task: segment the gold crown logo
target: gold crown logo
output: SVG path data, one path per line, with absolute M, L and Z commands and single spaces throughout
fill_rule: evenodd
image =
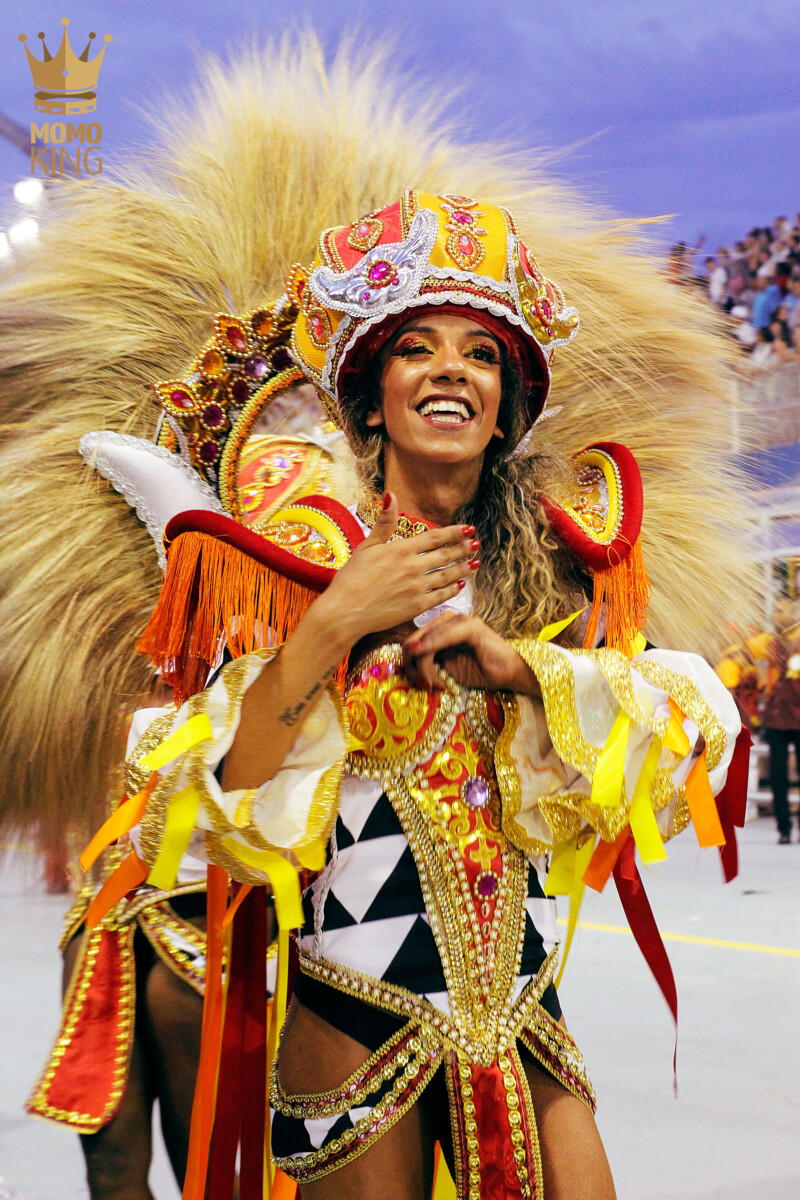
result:
M 55 55 L 51 55 L 44 40 L 46 35 L 41 31 L 38 36 L 42 43 L 45 58 L 41 61 L 34 57 L 26 44 L 25 49 L 36 89 L 35 106 L 37 111 L 49 113 L 78 113 L 95 111 L 96 97 L 95 89 L 106 46 L 89 62 L 89 50 L 96 34 L 91 32 L 86 46 L 80 56 L 75 55 L 70 45 L 67 33 L 68 18 L 62 18 L 64 29 L 61 45 Z M 18 36 L 21 42 L 26 43 L 27 35 L 23 33 Z M 106 34 L 103 39 L 107 43 L 112 40 L 112 35 Z

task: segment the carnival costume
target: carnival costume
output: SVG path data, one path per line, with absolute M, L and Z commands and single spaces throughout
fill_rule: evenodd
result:
M 727 875 L 735 870 L 734 824 L 743 821 L 741 722 L 724 688 L 698 655 L 643 647 L 649 570 L 655 598 L 647 635 L 664 647 L 680 640 L 699 648 L 733 590 L 746 602 L 749 579 L 733 549 L 740 510 L 723 457 L 724 433 L 712 419 L 721 353 L 700 306 L 672 293 L 645 256 L 630 254 L 615 231 L 552 186 L 535 188 L 508 160 L 440 139 L 392 90 L 378 61 L 320 76 L 314 47 L 282 48 L 261 78 L 261 116 L 236 101 L 235 87 L 216 69 L 202 124 L 222 150 L 199 179 L 191 155 L 164 168 L 170 187 L 137 185 L 68 196 L 66 218 L 49 232 L 51 251 L 104 218 L 122 232 L 123 255 L 100 252 L 107 294 L 132 321 L 131 339 L 89 383 L 96 425 L 111 426 L 113 409 L 103 391 L 114 377 L 137 432 L 145 432 L 133 389 L 144 348 L 165 417 L 155 446 L 110 431 L 88 435 L 82 450 L 135 508 L 166 555 L 164 586 L 148 623 L 143 612 L 155 592 L 143 532 L 125 524 L 124 506 L 105 491 L 85 500 L 95 524 L 71 550 L 90 641 L 111 635 L 99 687 L 132 686 L 127 656 L 135 629 L 144 660 L 159 667 L 175 689 L 176 706 L 157 716 L 127 759 L 125 799 L 86 857 L 127 832 L 134 847 L 100 894 L 108 906 L 142 883 L 169 889 L 184 853 L 209 860 L 209 987 L 193 1150 L 209 1143 L 218 1058 L 220 1079 L 208 1194 L 224 1196 L 242 1139 L 242 1197 L 260 1195 L 264 1044 L 248 1034 L 248 1013 L 263 991 L 263 883 L 272 883 L 282 935 L 300 925 L 300 997 L 345 1029 L 357 1004 L 372 1015 L 370 1058 L 336 1090 L 317 1096 L 287 1096 L 272 1074 L 273 1152 L 283 1172 L 302 1183 L 338 1168 L 378 1139 L 428 1089 L 447 1087 L 449 1113 L 440 1136 L 452 1142 L 459 1197 L 543 1197 L 536 1124 L 522 1062 L 527 1055 L 590 1106 L 594 1097 L 579 1052 L 556 1018 L 554 893 L 570 894 L 570 937 L 584 885 L 601 888 L 612 872 L 636 935 L 675 1012 L 674 989 L 633 861 L 664 858 L 663 843 L 693 819 L 701 844 L 721 846 Z M 585 584 L 585 649 L 554 642 L 578 615 L 554 604 L 543 628 L 522 630 L 513 643 L 538 679 L 542 701 L 462 687 L 449 677 L 436 695 L 411 688 L 393 644 L 346 665 L 311 709 L 278 773 L 258 790 L 223 793 L 218 770 L 236 734 L 242 697 L 368 531 L 373 496 L 347 506 L 326 495 L 300 495 L 249 529 L 238 480 L 248 435 L 269 402 L 308 378 L 339 425 L 348 384 L 409 315 L 432 307 L 467 313 L 499 338 L 525 390 L 527 433 L 509 455 L 533 454 L 558 349 L 554 387 L 561 409 L 546 426 L 548 440 L 574 459 L 560 491 L 543 498 L 554 549 Z M 131 570 L 125 610 L 112 621 L 78 564 L 101 530 L 99 573 Z M 223 1036 L 220 929 L 228 892 L 226 871 L 239 885 Z M 46 265 L 33 258 L 30 278 L 8 286 L 9 297 L 39 296 Z M 18 456 L 46 444 L 35 423 L 12 443 Z M 62 371 L 41 413 L 67 415 Z M 212 337 L 187 354 L 207 307 L 217 308 Z M 49 342 L 29 370 L 48 387 L 54 349 Z M 183 1195 L 203 1196 L 206 1165 L 195 1162 Z M 301 907 L 297 874 L 286 855 L 317 876 Z M 85 714 L 71 755 L 84 754 L 96 735 Z M 129 550 L 131 562 L 102 562 L 111 545 Z M 564 285 L 575 309 L 538 265 L 539 255 Z M 243 241 L 217 225 L 228 218 L 253 236 Z M 227 190 L 255 162 L 259 181 Z M 21 640 L 43 621 L 38 610 L 20 624 Z M 273 1036 L 286 995 L 280 965 Z M 21 388 L 17 420 L 38 410 Z M 30 550 L 20 556 L 19 581 L 30 580 Z M 160 232 L 165 209 L 176 216 L 169 240 Z M 315 261 L 308 264 L 313 232 L 324 221 Z M 15 727 L 4 738 L 15 749 L 29 737 Z M 426 527 L 405 513 L 400 534 Z M 66 745 L 45 728 L 44 749 Z M 692 440 L 674 446 L 693 417 Z M 238 82 L 250 92 L 252 61 Z M 21 820 L 16 792 L 6 808 Z

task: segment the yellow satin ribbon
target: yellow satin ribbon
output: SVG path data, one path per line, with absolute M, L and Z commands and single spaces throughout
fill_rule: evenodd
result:
M 140 765 L 149 770 L 157 770 L 171 762 L 202 741 L 209 740 L 214 736 L 210 719 L 207 714 L 201 713 L 191 717 L 180 726 L 152 751 L 140 760 Z
M 301 926 L 303 922 L 303 916 L 298 871 L 285 857 L 274 851 L 257 850 L 229 838 L 222 838 L 222 846 L 226 851 L 245 865 L 263 872 L 269 878 L 275 901 L 275 908 L 279 926 L 287 930 Z
M 639 632 L 632 641 L 630 647 L 630 652 L 632 657 L 645 651 L 647 643 L 647 639 L 643 633 Z
M 559 621 L 547 625 L 537 634 L 537 640 L 541 642 L 549 642 L 566 628 L 584 612 L 588 606 L 584 606 L 567 617 Z
M 583 880 L 583 876 L 588 867 L 595 848 L 595 837 L 591 836 L 587 842 L 579 849 L 577 845 L 577 837 L 559 845 L 554 849 L 549 870 L 544 889 L 546 896 L 569 895 L 569 912 L 566 937 L 559 971 L 555 980 L 556 988 L 560 985 L 570 950 L 586 885 Z
M 593 773 L 591 796 L 592 803 L 602 808 L 609 808 L 618 805 L 621 801 L 628 736 L 631 722 L 630 717 L 623 711 L 619 711 Z
M 189 785 L 170 799 L 166 812 L 165 826 L 160 848 L 147 880 L 150 885 L 166 890 L 174 888 L 181 859 L 186 851 L 192 834 L 194 830 L 201 796 L 194 786 Z
M 685 757 L 690 748 L 690 741 L 683 727 L 684 715 L 671 696 L 669 700 L 670 714 L 670 721 L 664 739 L 664 746 L 675 753 L 681 758 Z
M 651 790 L 662 748 L 662 742 L 658 737 L 654 737 L 635 787 L 629 815 L 630 825 L 642 863 L 647 864 L 665 859 L 667 855 L 656 821 L 651 800 Z

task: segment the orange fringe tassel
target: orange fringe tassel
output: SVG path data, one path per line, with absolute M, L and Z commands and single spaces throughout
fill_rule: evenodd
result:
M 268 645 L 280 645 L 293 632 L 318 593 L 279 574 L 242 551 L 208 534 L 190 530 L 178 536 L 170 547 L 166 573 L 157 605 L 136 647 L 162 672 L 165 681 L 174 688 L 176 704 L 181 705 L 188 697 L 202 690 L 224 644 L 235 658 Z M 342 687 L 347 663 L 340 665 L 337 681 Z
M 594 572 L 594 592 L 592 606 L 584 640 L 584 648 L 592 648 L 595 642 L 601 614 L 605 604 L 605 646 L 620 650 L 630 656 L 633 640 L 646 624 L 648 603 L 652 590 L 644 563 L 640 539 L 636 540 L 629 555 L 623 560 L 604 570 Z

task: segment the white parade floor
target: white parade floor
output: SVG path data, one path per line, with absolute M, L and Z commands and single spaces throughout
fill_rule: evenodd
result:
M 619 931 L 625 922 L 612 883 L 602 897 L 589 892 L 560 993 L 568 1024 L 584 1054 L 599 1097 L 598 1122 L 608 1150 L 620 1200 L 797 1200 L 800 1190 L 800 844 L 778 847 L 772 821 L 764 819 L 748 824 L 740 836 L 741 871 L 734 883 L 723 887 L 716 853 L 698 851 L 690 830 L 670 845 L 668 863 L 646 873 L 645 884 L 673 965 L 679 994 L 678 1100 L 672 1090 L 672 1027 L 669 1013 L 630 935 Z M 20 852 L 3 860 L 0 882 L 0 1065 L 0 1200 L 69 1200 L 87 1196 L 77 1136 L 26 1115 L 22 1107 L 56 1030 L 59 1011 L 59 962 L 56 945 L 66 898 L 44 896 L 38 881 L 38 862 Z M 160 1149 L 150 1178 L 156 1200 L 174 1200 L 178 1193 Z

